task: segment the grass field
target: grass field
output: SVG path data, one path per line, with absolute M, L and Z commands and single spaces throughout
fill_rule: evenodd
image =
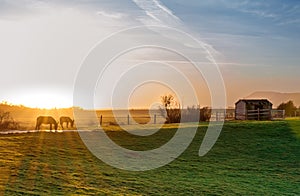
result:
M 225 124 L 219 139 L 211 151 L 203 157 L 198 157 L 198 151 L 207 127 L 204 123 L 199 126 L 197 134 L 190 146 L 181 156 L 171 163 L 158 169 L 142 172 L 133 172 L 116 169 L 104 163 L 92 155 L 86 148 L 76 132 L 53 133 L 45 132 L 22 134 L 0 135 L 0 195 L 22 195 L 26 194 L 49 195 L 64 195 L 72 194 L 87 195 L 92 194 L 137 195 L 198 195 L 203 194 L 222 195 L 226 194 L 251 195 L 298 195 L 300 191 L 300 120 L 293 120 L 266 122 L 229 122 Z M 165 127 L 160 131 L 152 136 L 142 138 L 135 136 L 131 136 L 122 131 L 108 131 L 107 134 L 117 143 L 131 149 L 144 150 L 158 147 L 172 137 L 176 130 L 173 125 Z

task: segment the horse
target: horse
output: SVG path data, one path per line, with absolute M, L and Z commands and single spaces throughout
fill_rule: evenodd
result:
M 74 119 L 73 121 L 70 117 L 65 116 L 61 116 L 63 117 L 60 117 L 60 124 L 62 128 L 63 129 L 64 129 L 63 124 L 64 123 L 66 123 L 66 128 L 68 128 L 69 122 L 72 128 L 73 128 L 74 123 Z
M 42 123 L 43 124 L 50 124 L 50 130 L 52 130 L 52 123 L 54 126 L 56 131 L 58 127 L 58 124 L 54 118 L 50 116 L 39 116 L 37 119 L 36 126 L 36 130 L 39 130 Z

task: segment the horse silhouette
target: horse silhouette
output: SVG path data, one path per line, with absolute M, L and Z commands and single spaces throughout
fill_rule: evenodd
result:
M 40 130 L 40 126 L 43 124 L 50 124 L 50 130 L 52 130 L 52 125 L 53 123 L 54 127 L 56 131 L 58 127 L 58 124 L 54 118 L 50 116 L 39 116 L 37 119 L 36 126 L 36 130 Z
M 69 124 L 70 124 L 72 128 L 74 124 L 74 120 L 73 120 L 69 117 L 65 116 L 61 116 L 63 117 L 60 117 L 60 124 L 62 128 L 63 129 L 64 129 L 63 124 L 66 123 L 66 128 L 68 128 Z

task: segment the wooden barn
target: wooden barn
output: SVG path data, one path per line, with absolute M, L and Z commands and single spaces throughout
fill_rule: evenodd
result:
M 272 103 L 266 99 L 241 99 L 235 103 L 235 119 L 238 120 L 271 120 L 272 118 L 271 112 L 272 110 Z

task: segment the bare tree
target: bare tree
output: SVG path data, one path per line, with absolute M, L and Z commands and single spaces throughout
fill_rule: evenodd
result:
M 170 109 L 171 105 L 171 104 L 174 100 L 174 96 L 170 94 L 168 95 L 161 96 L 161 101 L 165 108 L 166 109 Z
M 164 108 L 160 108 L 160 110 L 163 116 L 165 116 L 166 120 L 166 123 L 179 123 L 181 118 L 181 115 L 180 104 L 178 104 L 175 100 L 173 95 L 170 94 L 168 95 L 161 96 L 161 101 L 164 106 Z M 166 114 L 165 112 L 166 110 Z

